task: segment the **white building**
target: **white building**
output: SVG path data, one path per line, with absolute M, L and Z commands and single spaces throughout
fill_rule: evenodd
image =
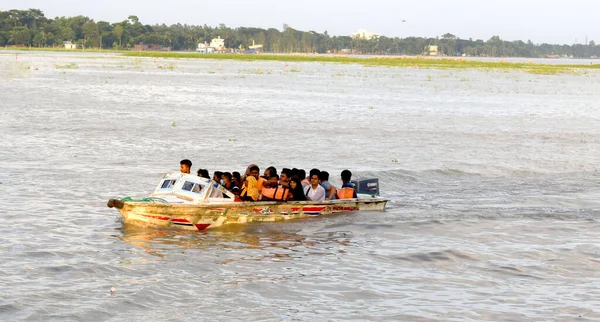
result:
M 203 43 L 199 43 L 197 47 L 196 51 L 200 53 L 210 53 L 221 52 L 225 52 L 226 50 L 224 43 L 225 40 L 221 38 L 218 36 L 217 38 L 213 38 L 209 44 L 205 42 Z
M 369 40 L 378 38 L 381 35 L 373 33 L 363 29 L 359 29 L 358 31 L 352 34 L 352 37 L 362 39 Z
M 249 49 L 259 50 L 264 46 L 261 44 L 256 45 L 254 40 L 252 40 L 252 44 L 253 45 L 249 46 Z
M 426 47 L 426 49 L 425 54 L 431 56 L 438 56 L 439 54 L 438 50 L 438 46 L 436 45 L 430 45 Z
M 213 38 L 210 43 L 210 47 L 214 48 L 217 51 L 221 51 L 225 50 L 224 39 L 220 38 L 220 36 L 216 37 L 218 38 Z
M 199 43 L 196 51 L 200 53 L 214 53 L 214 48 L 209 46 L 206 42 L 204 43 Z
M 72 43 L 71 41 L 63 41 L 64 47 L 66 49 L 77 49 L 77 45 Z

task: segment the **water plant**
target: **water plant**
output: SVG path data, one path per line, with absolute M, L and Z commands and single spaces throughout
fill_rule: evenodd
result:
M 293 62 L 316 62 L 350 64 L 358 64 L 366 66 L 380 66 L 413 68 L 418 65 L 418 68 L 439 69 L 470 69 L 493 70 L 521 70 L 529 73 L 538 74 L 553 75 L 559 73 L 567 73 L 577 69 L 596 69 L 600 70 L 600 64 L 592 65 L 570 64 L 561 65 L 509 62 L 504 61 L 494 62 L 471 60 L 459 58 L 401 57 L 392 56 L 378 57 L 355 57 L 331 55 L 332 56 L 314 55 L 274 55 L 266 54 L 254 55 L 232 54 L 209 54 L 162 52 L 125 52 L 124 56 L 140 57 L 169 58 L 205 59 L 228 60 L 253 61 L 279 61 L 288 63 Z M 300 68 L 298 64 L 297 67 L 289 69 L 292 72 L 299 72 Z
M 65 65 L 55 64 L 55 68 L 58 69 L 77 69 L 78 67 L 76 63 L 69 63 Z
M 163 65 L 165 66 L 159 65 L 157 65 L 157 68 L 162 69 L 168 69 L 172 71 L 173 69 L 174 71 L 175 66 L 172 64 L 168 64 L 170 65 Z

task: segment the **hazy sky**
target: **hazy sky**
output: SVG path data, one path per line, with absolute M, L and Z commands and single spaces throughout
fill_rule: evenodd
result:
M 326 30 L 331 35 L 349 35 L 357 30 L 362 29 L 392 37 L 406 37 L 411 36 L 434 37 L 449 33 L 465 39 L 469 38 L 486 40 L 495 35 L 505 40 L 518 40 L 564 44 L 585 43 L 586 38 L 600 44 L 600 0 L 572 0 L 568 1 L 512 0 L 497 1 L 475 0 L 435 0 L 397 1 L 370 0 L 364 1 L 344 0 L 305 0 L 301 1 L 261 0 L 246 1 L 226 0 L 210 1 L 174 0 L 0 0 L 0 10 L 37 8 L 42 10 L 47 17 L 83 15 L 98 21 L 119 22 L 131 15 L 137 15 L 143 24 L 165 23 L 169 25 L 175 23 L 216 26 L 222 22 L 230 27 L 247 26 L 282 29 L 283 22 L 298 30 L 313 30 L 321 33 Z

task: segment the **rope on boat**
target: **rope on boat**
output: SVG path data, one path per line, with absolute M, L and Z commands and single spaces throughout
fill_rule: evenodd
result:
M 169 203 L 165 200 L 160 198 L 150 197 L 145 197 L 138 199 L 134 199 L 130 197 L 126 197 L 119 200 L 125 202 L 125 201 L 132 202 L 152 202 L 165 203 Z

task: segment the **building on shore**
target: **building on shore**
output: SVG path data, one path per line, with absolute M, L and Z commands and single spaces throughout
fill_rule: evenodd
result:
M 363 29 L 359 29 L 358 31 L 352 34 L 352 38 L 362 39 L 367 40 L 376 39 L 381 35 L 374 33 L 373 33 Z
M 215 48 L 213 49 L 217 52 L 222 52 L 226 50 L 225 45 L 225 39 L 220 38 L 220 36 L 216 37 L 218 38 L 213 38 L 210 43 L 210 47 Z
M 209 46 L 206 42 L 204 43 L 199 43 L 197 47 L 196 52 L 201 53 L 207 54 L 208 53 L 214 53 L 214 48 Z
M 77 49 L 77 45 L 73 43 L 70 41 L 63 41 L 64 48 L 67 49 Z
M 198 44 L 196 51 L 199 53 L 222 53 L 227 51 L 226 47 L 225 46 L 225 39 L 220 38 L 220 36 L 216 37 L 218 38 L 213 38 L 210 43 L 205 42 L 201 43 Z
M 255 42 L 256 41 L 252 40 L 252 45 L 251 45 L 248 47 L 251 52 L 252 50 L 252 53 L 256 53 L 256 54 L 260 53 L 263 47 L 263 45 L 261 44 L 255 44 Z
M 437 56 L 439 55 L 438 46 L 436 45 L 428 45 L 430 46 L 426 46 L 424 53 L 425 56 Z

